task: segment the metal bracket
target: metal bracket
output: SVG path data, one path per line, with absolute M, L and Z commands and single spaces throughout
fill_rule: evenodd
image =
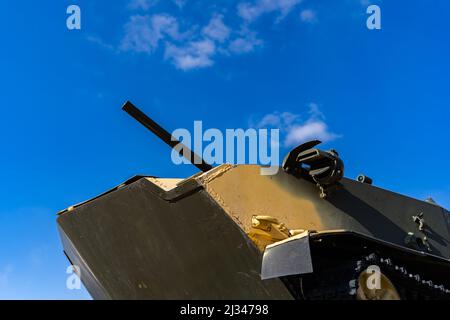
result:
M 426 224 L 426 222 L 424 218 L 424 213 L 422 212 L 417 215 L 412 217 L 413 221 L 417 224 L 418 224 L 418 229 L 423 232 L 425 228 Z
M 322 142 L 318 140 L 315 140 L 302 144 L 290 151 L 283 161 L 282 167 L 284 171 L 297 177 L 308 180 L 316 184 L 320 192 L 319 194 L 321 198 L 326 198 L 333 188 L 338 185 L 344 174 L 344 165 L 338 154 L 335 150 L 323 151 L 314 147 Z

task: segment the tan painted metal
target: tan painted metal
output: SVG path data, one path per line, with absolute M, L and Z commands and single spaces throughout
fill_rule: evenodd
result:
M 178 184 L 184 180 L 185 179 L 169 178 L 162 178 L 150 177 L 145 178 L 156 185 L 157 185 L 161 188 L 166 191 L 169 191 L 177 187 Z
M 323 224 L 317 208 L 313 202 L 301 196 L 301 192 L 295 192 L 298 184 L 295 178 L 279 179 L 279 175 L 265 176 L 260 174 L 260 167 L 255 165 L 243 165 L 237 166 L 225 165 L 220 167 L 197 178 L 210 195 L 246 233 L 262 252 L 266 245 L 282 240 L 291 235 L 298 234 L 305 230 L 323 230 Z M 318 192 L 313 187 L 311 192 Z

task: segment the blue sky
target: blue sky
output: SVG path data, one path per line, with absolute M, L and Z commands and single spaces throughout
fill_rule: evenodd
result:
M 55 299 L 89 299 L 86 290 L 70 291 L 65 288 L 67 262 L 62 252 L 55 221 L 57 211 L 98 194 L 135 174 L 184 177 L 196 172 L 191 166 L 173 167 L 168 148 L 145 131 L 119 109 L 128 98 L 169 129 L 190 128 L 194 120 L 202 120 L 205 128 L 245 128 L 254 123 L 276 124 L 281 128 L 283 143 L 282 155 L 288 151 L 288 145 L 314 134 L 328 141 L 324 146 L 336 148 L 344 160 L 348 178 L 363 172 L 373 178 L 376 185 L 420 198 L 431 196 L 443 206 L 450 207 L 450 172 L 445 165 L 450 150 L 448 142 L 450 58 L 450 3 L 445 0 L 426 1 L 294 0 L 180 1 L 164 0 L 142 1 L 43 0 L 37 1 L 1 1 L 0 6 L 0 24 L 3 46 L 0 52 L 2 112 L 0 119 L 1 170 L 0 203 L 0 298 Z M 71 4 L 79 4 L 82 14 L 82 30 L 69 31 L 66 27 L 66 8 Z M 382 30 L 366 29 L 367 4 L 378 4 L 382 11 Z

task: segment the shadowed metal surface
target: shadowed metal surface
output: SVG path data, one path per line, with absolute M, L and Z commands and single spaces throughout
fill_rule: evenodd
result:
M 279 279 L 264 281 L 260 279 L 261 254 L 223 210 L 201 189 L 195 189 L 177 201 L 165 201 L 161 196 L 165 191 L 143 178 L 129 185 L 107 194 L 61 215 L 58 220 L 65 250 L 71 261 L 80 264 L 82 280 L 94 299 L 288 299 L 292 297 Z

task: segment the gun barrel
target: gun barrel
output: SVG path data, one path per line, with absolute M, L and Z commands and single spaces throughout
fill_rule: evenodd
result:
M 174 137 L 168 132 L 129 101 L 128 101 L 123 105 L 122 109 L 132 117 L 153 133 L 168 145 L 172 148 L 179 147 L 179 154 L 183 156 L 199 169 L 204 172 L 206 172 L 212 169 L 212 166 L 206 162 L 205 162 L 203 158 L 195 153 L 182 143 Z

